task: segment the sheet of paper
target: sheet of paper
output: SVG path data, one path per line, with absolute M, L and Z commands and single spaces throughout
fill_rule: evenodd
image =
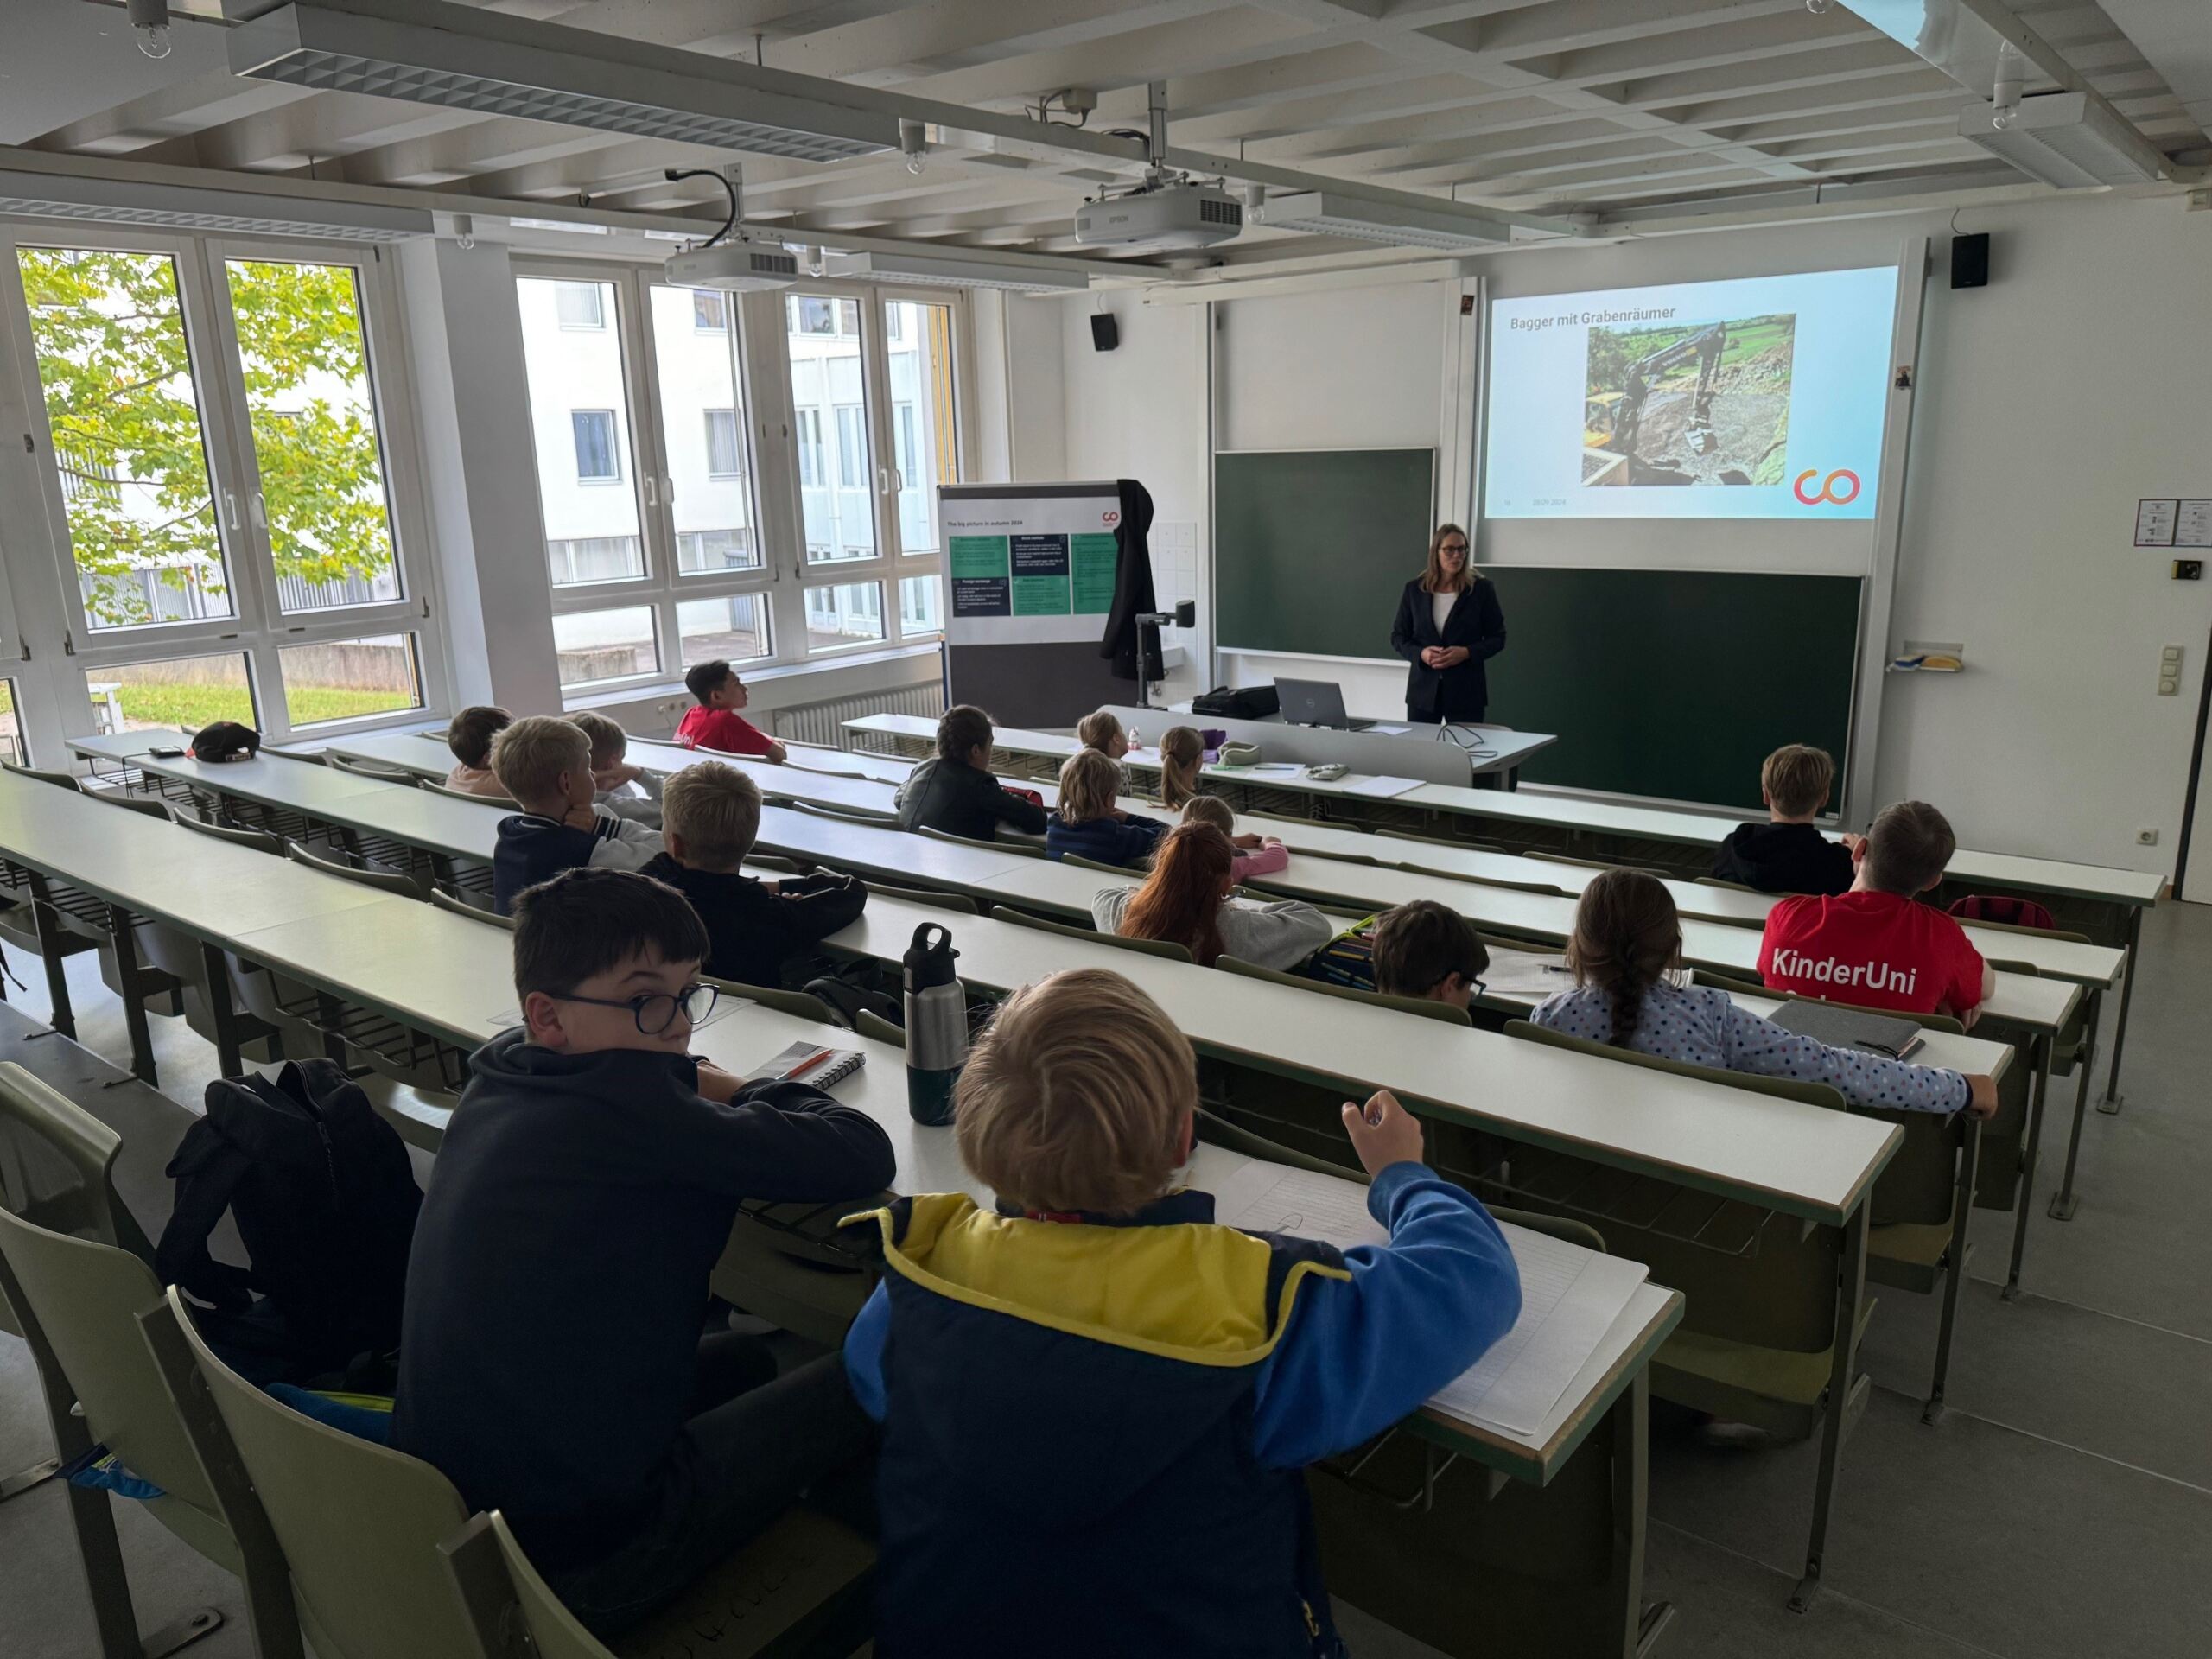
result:
M 2172 543 L 2177 548 L 2212 548 L 2212 499 L 2186 499 L 2179 501 Z
M 2176 499 L 2139 499 L 2133 544 L 2139 547 L 2164 547 L 2176 545 L 2176 523 L 2180 502 Z
M 1353 795 L 1382 798 L 1394 798 L 1420 787 L 1420 780 L 1415 779 L 1382 775 L 1365 778 L 1346 785 L 1344 792 Z
M 1376 722 L 1363 728 L 1370 734 L 1388 735 L 1405 735 L 1412 729 L 1407 725 Z
M 1490 964 L 1480 976 L 1487 995 L 1535 1002 L 1542 1001 L 1556 992 L 1571 988 L 1573 981 L 1565 966 L 1562 952 L 1526 952 L 1492 948 L 1490 952 Z
M 1547 1236 L 1509 1226 L 1506 1230 L 1522 1275 L 1523 1308 L 1514 1327 L 1472 1368 L 1433 1396 L 1431 1404 L 1453 1415 L 1520 1437 L 1533 1437 L 1649 1272 L 1641 1263 L 1600 1254 Z
M 1522 1274 L 1522 1311 L 1514 1327 L 1473 1367 L 1435 1395 L 1431 1403 L 1455 1416 L 1531 1442 L 1648 1274 L 1644 1266 L 1508 1224 L 1503 1228 Z M 1249 1230 L 1287 1233 L 1326 1241 L 1343 1249 L 1388 1242 L 1384 1230 L 1366 1212 L 1366 1190 L 1353 1181 L 1255 1162 L 1244 1166 L 1215 1190 L 1217 1220 Z

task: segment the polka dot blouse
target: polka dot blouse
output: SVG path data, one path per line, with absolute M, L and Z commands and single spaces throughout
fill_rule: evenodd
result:
M 1766 1077 L 1793 1078 L 1834 1085 L 1854 1106 L 1948 1113 L 1966 1106 L 1969 1093 L 1965 1076 L 1955 1071 L 1897 1061 L 1855 1049 L 1831 1047 L 1808 1036 L 1789 1032 L 1737 1006 L 1727 993 L 1717 988 L 1656 985 L 1647 994 L 1630 1049 L 1655 1057 Z M 1594 987 L 1555 993 L 1534 1011 L 1534 1023 L 1577 1037 L 1605 1043 L 1613 1034 L 1610 997 Z

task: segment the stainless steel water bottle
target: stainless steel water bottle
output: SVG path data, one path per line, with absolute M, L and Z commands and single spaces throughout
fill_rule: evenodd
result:
M 902 963 L 909 1106 L 912 1116 L 919 1123 L 949 1125 L 954 1117 L 954 1086 L 968 1056 L 968 1031 L 964 989 L 952 970 L 956 956 L 949 929 L 934 922 L 918 926 Z

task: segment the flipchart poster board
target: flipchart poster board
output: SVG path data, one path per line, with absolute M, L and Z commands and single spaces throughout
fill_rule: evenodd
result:
M 1033 728 L 1068 726 L 1103 702 L 1127 701 L 1131 686 L 1113 677 L 1098 650 L 1114 599 L 1118 556 L 1119 490 L 1111 481 L 943 486 L 938 489 L 939 522 L 945 539 L 948 595 L 945 664 L 947 702 L 979 703 L 1003 722 Z

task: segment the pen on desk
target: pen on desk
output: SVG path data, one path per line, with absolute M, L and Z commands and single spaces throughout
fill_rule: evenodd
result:
M 825 1047 L 817 1051 L 787 1070 L 784 1075 L 785 1080 L 795 1080 L 814 1069 L 836 1052 L 831 1048 Z

